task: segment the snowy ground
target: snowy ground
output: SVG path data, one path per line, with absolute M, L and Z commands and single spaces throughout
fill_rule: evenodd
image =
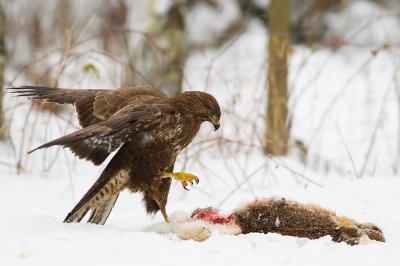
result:
M 259 196 L 279 195 L 305 202 L 313 202 L 334 210 L 340 215 L 347 215 L 361 222 L 373 222 L 381 227 L 387 239 L 386 243 L 373 242 L 358 246 L 334 243 L 329 237 L 313 240 L 302 239 L 274 234 L 254 234 L 234 236 L 214 235 L 206 242 L 182 241 L 173 233 L 159 234 L 149 231 L 147 227 L 155 224 L 153 231 L 164 226 L 160 214 L 153 218 L 145 216 L 139 197 L 127 193 L 123 194 L 105 226 L 85 224 L 63 224 L 62 220 L 73 205 L 68 189 L 69 183 L 67 178 L 47 178 L 9 175 L 1 177 L 0 198 L 3 207 L 0 218 L 0 265 L 82 265 L 86 264 L 106 265 L 111 262 L 120 265 L 129 265 L 133 263 L 151 265 L 166 263 L 170 265 L 213 265 L 218 263 L 233 265 L 264 265 L 269 263 L 279 265 L 400 265 L 400 230 L 398 229 L 400 208 L 399 178 L 376 177 L 350 181 L 342 180 L 336 184 L 328 184 L 324 188 L 277 185 L 256 190 Z M 173 188 L 169 202 L 169 212 L 184 211 L 189 212 L 196 207 L 218 204 L 225 195 L 225 191 L 221 188 L 221 193 L 212 198 L 201 193 L 196 188 L 185 194 L 182 201 L 182 189 L 178 185 Z M 248 201 L 251 197 L 249 191 L 244 190 L 235 194 L 222 209 L 229 210 L 240 202 Z M 93 180 L 78 176 L 73 178 L 77 194 L 81 195 Z M 203 177 L 199 186 L 208 182 L 209 177 Z M 172 215 L 172 227 L 175 222 Z
M 70 123 L 71 113 L 68 109 L 60 117 L 31 110 L 28 101 L 6 97 L 6 116 L 10 123 L 11 143 L 0 143 L 0 200 L 2 208 L 0 215 L 0 265 L 110 265 L 143 265 L 216 265 L 350 265 L 354 266 L 379 265 L 400 266 L 400 180 L 398 173 L 400 150 L 398 84 L 399 50 L 391 47 L 379 50 L 381 37 L 379 28 L 397 29 L 398 20 L 383 19 L 372 25 L 374 30 L 354 40 L 364 44 L 367 37 L 371 46 L 363 47 L 349 45 L 335 52 L 329 49 L 313 50 L 303 47 L 293 47 L 290 64 L 291 109 L 293 113 L 292 138 L 301 140 L 309 149 L 306 163 L 294 152 L 287 157 L 271 159 L 262 155 L 260 142 L 264 129 L 265 91 L 264 87 L 266 32 L 257 22 L 250 22 L 248 30 L 233 43 L 218 50 L 208 50 L 191 56 L 187 62 L 185 89 L 203 89 L 214 94 L 224 110 L 221 129 L 215 133 L 205 124 L 196 140 L 180 158 L 175 168 L 200 175 L 200 183 L 187 192 L 177 183 L 172 186 L 167 211 L 171 214 L 172 225 L 165 224 L 160 213 L 153 217 L 146 216 L 139 195 L 123 193 L 105 226 L 82 224 L 63 224 L 62 220 L 96 179 L 104 165 L 95 168 L 89 163 L 76 160 L 67 149 L 53 148 L 25 156 L 28 150 L 48 140 L 74 130 L 75 120 Z M 387 243 L 372 242 L 356 246 L 334 243 L 327 236 L 316 241 L 272 234 L 255 234 L 232 236 L 215 234 L 206 242 L 183 241 L 172 233 L 159 234 L 155 231 L 173 229 L 179 212 L 189 213 L 198 207 L 217 206 L 228 212 L 255 198 L 280 196 L 306 203 L 314 203 L 361 222 L 375 223 L 382 229 Z M 67 74 L 61 77 L 60 86 L 106 87 L 115 85 L 105 74 L 104 65 L 111 65 L 116 74 L 123 71 L 105 59 L 89 53 L 89 58 L 96 58 L 102 79 L 73 72 L 87 64 L 85 57 L 68 67 Z M 347 12 L 358 14 L 357 10 L 373 12 L 376 8 L 359 3 Z M 338 24 L 334 31 L 346 36 L 347 25 Z M 15 70 L 7 69 L 6 80 L 14 80 Z M 23 85 L 25 77 L 20 77 L 11 85 Z M 225 141 L 221 146 L 206 140 L 221 139 Z

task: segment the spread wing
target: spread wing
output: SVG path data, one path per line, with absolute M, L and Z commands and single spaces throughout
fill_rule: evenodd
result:
M 129 105 L 139 105 L 148 100 L 158 98 L 167 98 L 167 95 L 160 90 L 148 87 L 131 87 L 114 90 L 68 89 L 64 89 L 44 87 L 28 86 L 19 87 L 9 88 L 11 92 L 17 94 L 17 96 L 25 96 L 32 97 L 32 99 L 40 99 L 45 100 L 48 102 L 62 104 L 70 104 L 74 105 L 78 114 L 78 118 L 81 126 L 86 127 L 96 124 L 109 118 L 118 111 Z
M 135 134 L 140 132 L 145 129 L 147 130 L 152 127 L 152 125 L 158 123 L 160 116 L 160 111 L 153 107 L 153 108 L 148 107 L 146 108 L 136 108 L 136 110 L 125 113 L 120 113 L 96 124 L 84 128 L 44 144 L 29 152 L 30 153 L 36 150 L 49 147 L 56 145 L 69 148 L 74 154 L 80 158 L 92 161 L 95 165 L 99 165 L 107 158 L 109 154 L 117 149 L 124 143 L 134 140 Z

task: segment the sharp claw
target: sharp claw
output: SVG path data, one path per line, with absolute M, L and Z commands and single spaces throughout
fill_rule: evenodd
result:
M 183 181 L 181 182 L 184 189 L 188 191 L 190 190 L 187 188 L 188 184 L 187 181 Z
M 196 176 L 192 174 L 180 172 L 176 172 L 178 173 L 165 173 L 165 175 L 164 176 L 169 178 L 171 177 L 175 177 L 175 179 L 180 180 L 182 185 L 183 186 L 185 190 L 190 190 L 187 188 L 189 185 L 189 183 L 192 187 L 194 184 L 194 183 L 199 184 L 199 178 Z

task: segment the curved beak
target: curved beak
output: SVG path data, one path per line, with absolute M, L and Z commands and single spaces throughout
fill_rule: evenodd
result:
M 214 127 L 215 131 L 219 129 L 220 125 L 220 119 L 218 118 L 210 117 L 210 120 Z

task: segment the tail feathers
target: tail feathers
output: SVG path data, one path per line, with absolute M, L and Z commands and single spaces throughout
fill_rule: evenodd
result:
M 93 209 L 92 213 L 89 219 L 88 220 L 89 223 L 101 224 L 102 225 L 105 223 L 109 216 L 115 204 L 117 199 L 118 199 L 119 193 L 116 194 L 109 199 L 105 201 L 95 209 Z
M 80 222 L 86 215 L 91 210 L 91 214 L 87 222 L 91 223 L 100 224 L 104 224 L 109 216 L 118 198 L 119 194 L 124 188 L 128 180 L 128 172 L 121 170 L 115 175 L 106 182 L 102 182 L 101 177 L 89 190 L 80 201 L 74 208 L 67 216 L 64 220 L 65 223 Z
M 104 225 L 110 214 L 115 204 L 117 199 L 118 199 L 119 193 L 117 193 L 109 198 L 104 200 L 96 206 L 89 206 L 85 208 L 80 209 L 75 212 L 70 212 L 66 218 L 64 220 L 65 223 L 77 222 L 81 222 L 88 212 L 91 211 L 90 218 L 86 221 L 89 223 L 99 224 Z

